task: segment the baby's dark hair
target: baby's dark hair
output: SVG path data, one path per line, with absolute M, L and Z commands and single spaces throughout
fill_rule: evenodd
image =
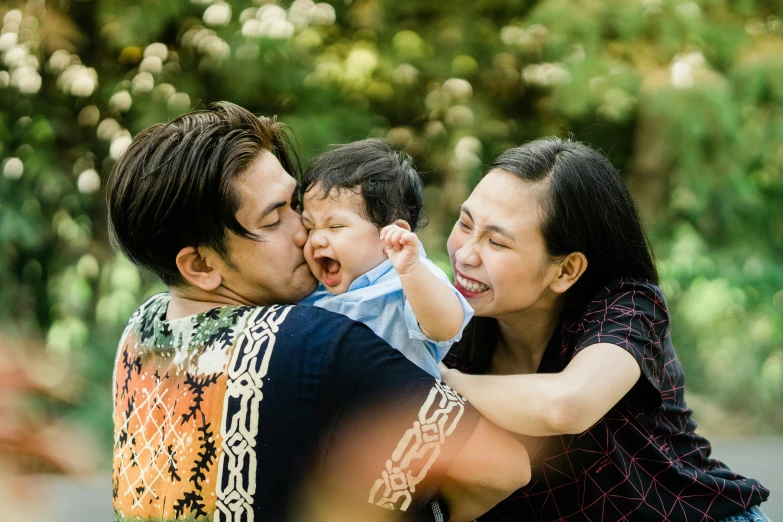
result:
M 366 139 L 343 145 L 321 155 L 314 160 L 304 173 L 302 187 L 305 192 L 318 185 L 319 194 L 315 195 L 322 200 L 330 196 L 333 189 L 346 189 L 361 195 L 364 201 L 364 218 L 380 228 L 393 223 L 398 219 L 406 220 L 413 232 L 424 224 L 421 215 L 423 196 L 423 184 L 410 156 L 394 149 L 388 141 L 381 139 Z

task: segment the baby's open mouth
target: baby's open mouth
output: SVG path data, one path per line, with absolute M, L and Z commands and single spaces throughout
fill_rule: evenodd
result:
M 341 277 L 341 264 L 332 258 L 319 256 L 314 259 L 322 266 L 322 281 L 325 286 L 330 287 L 336 286 L 340 283 Z

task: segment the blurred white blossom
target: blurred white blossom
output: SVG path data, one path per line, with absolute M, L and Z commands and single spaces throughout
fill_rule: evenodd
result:
M 118 159 L 127 148 L 130 144 L 132 140 L 130 133 L 124 130 L 118 133 L 112 138 L 110 146 L 110 155 L 114 160 Z
M 543 63 L 541 64 L 532 64 L 525 67 L 522 72 L 522 78 L 527 84 L 545 87 L 560 85 L 570 82 L 571 78 L 571 74 L 563 64 L 557 63 Z
M 145 48 L 143 56 L 144 58 L 155 57 L 159 58 L 162 61 L 166 61 L 168 54 L 168 49 L 166 45 L 162 43 L 157 42 L 149 45 Z
M 133 79 L 131 83 L 131 92 L 136 95 L 150 93 L 153 89 L 155 85 L 153 76 L 148 72 L 139 72 Z
M 109 102 L 109 106 L 114 110 L 121 112 L 126 112 L 131 109 L 132 103 L 132 98 L 129 92 L 125 90 L 123 90 L 116 93 L 110 98 Z
M 15 157 L 11 157 L 6 160 L 3 164 L 3 173 L 6 178 L 11 179 L 18 179 L 22 176 L 24 171 L 24 167 L 23 163 L 20 159 Z
M 704 69 L 706 65 L 706 61 L 702 53 L 698 52 L 676 55 L 670 67 L 670 82 L 675 88 L 684 89 L 692 87 L 694 83 L 694 75 L 698 72 Z
M 111 118 L 105 118 L 98 126 L 96 132 L 97 136 L 100 140 L 107 141 L 111 141 L 121 130 L 121 126 L 115 119 Z
M 94 169 L 89 169 L 80 173 L 77 180 L 77 187 L 80 192 L 84 194 L 89 194 L 97 192 L 100 188 L 101 182 L 99 175 Z
M 155 55 L 151 55 L 144 58 L 140 64 L 139 69 L 140 72 L 148 72 L 152 74 L 158 74 L 161 72 L 163 63 L 161 58 Z
M 231 8 L 227 3 L 219 2 L 211 5 L 206 9 L 203 15 L 203 19 L 206 25 L 211 26 L 222 27 L 226 26 L 230 22 L 232 13 Z
M 188 94 L 180 92 L 172 95 L 168 100 L 167 104 L 167 108 L 171 111 L 177 113 L 183 113 L 191 109 L 191 103 Z

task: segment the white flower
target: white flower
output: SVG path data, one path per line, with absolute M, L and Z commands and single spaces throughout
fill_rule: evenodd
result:
M 454 157 L 458 165 L 462 168 L 469 170 L 477 167 L 481 164 L 480 155 L 482 148 L 481 142 L 475 136 L 467 136 L 460 139 L 457 143 L 454 150 Z
M 223 2 L 219 2 L 209 6 L 205 11 L 203 15 L 203 19 L 206 25 L 213 26 L 224 27 L 230 22 L 232 13 L 229 5 Z
M 17 67 L 23 64 L 28 53 L 27 49 L 24 46 L 18 45 L 11 48 L 4 53 L 3 60 L 5 64 L 9 67 Z
M 244 9 L 241 13 L 240 12 L 239 21 L 244 24 L 247 20 L 254 18 L 256 15 L 257 9 L 252 7 Z
M 144 58 L 155 57 L 159 58 L 161 61 L 165 61 L 168 55 L 168 50 L 166 45 L 162 43 L 152 43 L 145 48 L 144 54 Z
M 35 94 L 40 90 L 42 83 L 42 78 L 34 67 L 27 66 L 15 68 L 11 75 L 11 84 L 16 85 L 20 92 L 24 94 Z
M 415 84 L 418 80 L 420 73 L 417 68 L 412 65 L 407 63 L 404 63 L 399 65 L 392 71 L 391 76 L 392 81 L 397 84 L 409 86 Z
M 139 72 L 148 72 L 154 74 L 159 74 L 162 68 L 162 61 L 160 57 L 156 56 L 148 56 L 142 60 L 139 66 Z
M 692 87 L 694 83 L 694 73 L 699 70 L 704 69 L 706 65 L 706 61 L 703 55 L 699 52 L 676 55 L 670 68 L 670 82 L 675 88 L 682 89 L 686 89 Z
M 0 89 L 3 89 L 8 87 L 10 83 L 10 77 L 9 72 L 0 70 Z
M 272 4 L 266 4 L 260 8 L 257 12 L 256 17 L 261 20 L 272 19 L 286 20 L 286 11 L 282 7 Z
M 167 102 L 168 100 L 176 91 L 175 87 L 172 85 L 167 83 L 163 83 L 155 87 L 152 96 L 156 101 L 160 101 Z
M 84 194 L 89 194 L 97 192 L 101 185 L 101 181 L 97 172 L 93 169 L 89 169 L 80 173 L 77 180 L 77 187 L 80 192 Z
M 319 3 L 308 13 L 312 23 L 318 25 L 330 25 L 334 24 L 336 17 L 334 7 L 326 3 Z
M 93 126 L 97 125 L 100 118 L 100 112 L 97 106 L 93 105 L 90 105 L 83 108 L 80 112 L 78 116 L 78 124 L 82 126 Z
M 564 84 L 570 82 L 571 78 L 570 72 L 566 69 L 564 65 L 557 63 L 545 63 L 541 64 L 532 64 L 525 67 L 522 72 L 522 78 L 526 83 L 545 87 Z
M 466 80 L 458 78 L 450 78 L 444 82 L 443 89 L 451 98 L 458 102 L 464 102 L 472 96 L 473 92 L 471 84 Z
M 114 160 L 118 159 L 131 143 L 132 139 L 128 131 L 121 131 L 112 138 L 110 146 L 110 155 Z
M 50 58 L 48 64 L 49 70 L 55 74 L 61 74 L 71 63 L 71 58 L 69 52 L 61 49 L 54 52 Z
M 89 97 L 94 91 L 96 87 L 95 81 L 88 75 L 84 74 L 76 78 L 71 85 L 70 91 L 72 95 L 79 97 Z
M 6 160 L 3 165 L 3 173 L 6 178 L 11 179 L 19 179 L 23 174 L 24 170 L 24 166 L 21 160 L 15 157 L 11 157 Z
M 132 93 L 136 95 L 140 94 L 144 94 L 148 93 L 152 91 L 155 85 L 153 76 L 148 72 L 139 72 L 133 79 L 131 83 L 131 89 Z
M 252 18 L 245 21 L 242 26 L 241 33 L 245 38 L 257 38 L 263 36 L 261 29 L 261 21 L 254 18 Z
M 0 35 L 0 52 L 6 51 L 12 48 L 17 44 L 18 38 L 17 34 L 13 32 L 11 32 Z
M 183 113 L 191 109 L 191 103 L 188 94 L 181 92 L 172 95 L 168 100 L 167 104 L 167 108 L 172 112 L 179 113 Z
M 19 24 L 22 20 L 22 12 L 18 9 L 13 9 L 8 11 L 5 15 L 3 19 L 3 24 L 14 23 Z
M 294 26 L 286 20 L 278 18 L 268 18 L 261 21 L 260 29 L 261 35 L 271 39 L 289 39 L 294 33 Z
M 125 90 L 123 90 L 116 93 L 110 98 L 109 102 L 109 106 L 113 109 L 119 112 L 127 112 L 131 108 L 132 104 L 132 98 L 129 92 Z
M 97 136 L 100 140 L 107 141 L 111 141 L 117 133 L 121 132 L 121 128 L 118 122 L 112 118 L 105 118 L 98 126 L 96 132 Z

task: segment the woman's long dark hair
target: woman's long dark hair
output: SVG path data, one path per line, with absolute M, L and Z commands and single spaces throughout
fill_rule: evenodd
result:
M 547 253 L 551 259 L 559 260 L 573 252 L 582 252 L 588 260 L 587 269 L 566 295 L 566 305 L 569 309 L 585 307 L 596 293 L 611 280 L 621 277 L 631 277 L 658 283 L 658 275 L 652 251 L 640 220 L 637 208 L 618 172 L 604 155 L 582 142 L 552 138 L 535 140 L 508 150 L 497 158 L 484 175 L 495 169 L 500 169 L 516 176 L 523 182 L 548 183 L 541 202 L 543 213 L 540 228 Z M 475 317 L 466 329 L 460 349 L 461 366 L 471 373 L 485 373 L 488 369 L 497 343 L 498 327 L 496 318 Z

